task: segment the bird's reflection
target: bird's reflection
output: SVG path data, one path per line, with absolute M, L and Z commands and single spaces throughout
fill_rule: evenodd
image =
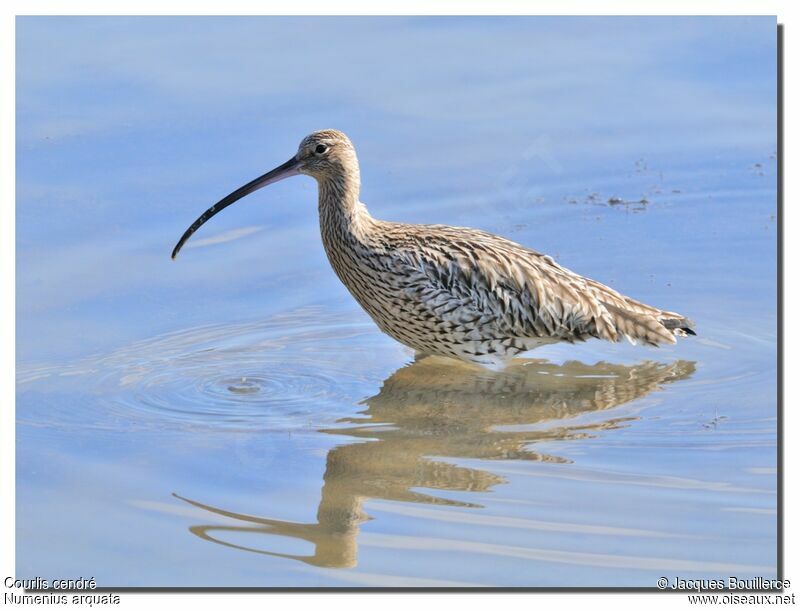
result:
M 369 518 L 362 508 L 364 500 L 374 499 L 460 506 L 479 506 L 413 490 L 484 491 L 505 480 L 488 469 L 462 467 L 436 459 L 440 457 L 491 460 L 567 461 L 537 452 L 531 445 L 538 441 L 579 438 L 601 428 L 611 428 L 631 418 L 609 416 L 598 423 L 582 424 L 566 421 L 583 413 L 607 410 L 646 395 L 665 384 L 688 378 L 695 371 L 694 362 L 678 361 L 670 364 L 646 362 L 631 366 L 602 363 L 589 365 L 573 362 L 557 365 L 538 360 L 519 360 L 502 372 L 489 372 L 431 357 L 401 368 L 385 381 L 379 393 L 365 401 L 367 408 L 360 417 L 344 420 L 355 427 L 326 432 L 370 440 L 336 447 L 329 451 L 316 523 L 299 523 L 235 513 L 177 496 L 197 508 L 235 520 L 229 525 L 194 525 L 189 531 L 203 539 L 242 550 L 295 559 L 316 566 L 345 568 L 357 565 L 357 538 L 360 524 Z M 268 534 L 304 540 L 314 545 L 314 554 L 302 556 L 268 551 L 222 540 L 226 533 Z M 514 425 L 525 429 L 505 430 Z

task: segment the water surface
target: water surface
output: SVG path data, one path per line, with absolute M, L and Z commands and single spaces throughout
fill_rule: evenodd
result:
M 770 18 L 548 19 L 20 18 L 17 23 L 17 578 L 94 577 L 104 586 L 652 586 L 658 577 L 776 577 L 776 259 L 775 20 Z M 499 374 L 434 358 L 420 360 L 377 330 L 334 277 L 319 241 L 313 181 L 303 177 L 272 186 L 225 211 L 196 235 L 175 263 L 168 258 L 175 241 L 197 214 L 223 195 L 289 157 L 305 133 L 325 126 L 343 129 L 356 143 L 362 166 L 362 198 L 378 218 L 474 226 L 503 234 L 637 298 L 687 315 L 696 321 L 699 336 L 659 350 L 598 343 L 540 348 Z

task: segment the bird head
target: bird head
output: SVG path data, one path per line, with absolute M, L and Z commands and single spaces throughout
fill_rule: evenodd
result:
M 355 149 L 347 136 L 340 131 L 328 129 L 315 132 L 305 137 L 300 143 L 296 156 L 299 172 L 313 177 L 319 180 L 339 178 L 357 169 L 357 163 Z
M 346 182 L 358 182 L 359 172 L 355 149 L 346 135 L 340 131 L 329 129 L 313 132 L 302 140 L 295 155 L 287 161 L 231 193 L 206 210 L 184 233 L 173 250 L 172 257 L 174 259 L 187 240 L 206 222 L 219 212 L 240 199 L 264 187 L 289 177 L 301 174 L 308 175 L 320 182 L 334 182 L 343 187 Z

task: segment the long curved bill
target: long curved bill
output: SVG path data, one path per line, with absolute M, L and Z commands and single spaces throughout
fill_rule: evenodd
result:
M 197 218 L 181 237 L 172 252 L 171 258 L 175 259 L 180 250 L 186 242 L 201 226 L 218 213 L 240 199 L 268 185 L 298 174 L 300 162 L 294 157 L 283 164 L 250 182 L 231 193 L 206 210 L 201 216 Z

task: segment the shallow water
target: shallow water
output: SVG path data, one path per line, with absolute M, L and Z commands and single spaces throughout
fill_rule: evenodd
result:
M 18 20 L 17 215 L 17 577 L 95 577 L 101 586 L 652 586 L 658 577 L 777 576 L 775 19 L 33 19 Z M 319 244 L 313 182 L 302 177 L 276 185 L 229 209 L 200 231 L 174 264 L 168 254 L 185 227 L 214 200 L 287 158 L 306 131 L 330 125 L 347 131 L 360 151 L 364 200 L 379 218 L 475 226 L 507 235 L 621 291 L 695 319 L 699 336 L 659 349 L 597 343 L 540 348 L 498 374 L 432 357 L 415 362 L 410 351 L 381 334 L 338 283 Z M 321 50 L 347 69 L 336 75 L 314 59 Z

